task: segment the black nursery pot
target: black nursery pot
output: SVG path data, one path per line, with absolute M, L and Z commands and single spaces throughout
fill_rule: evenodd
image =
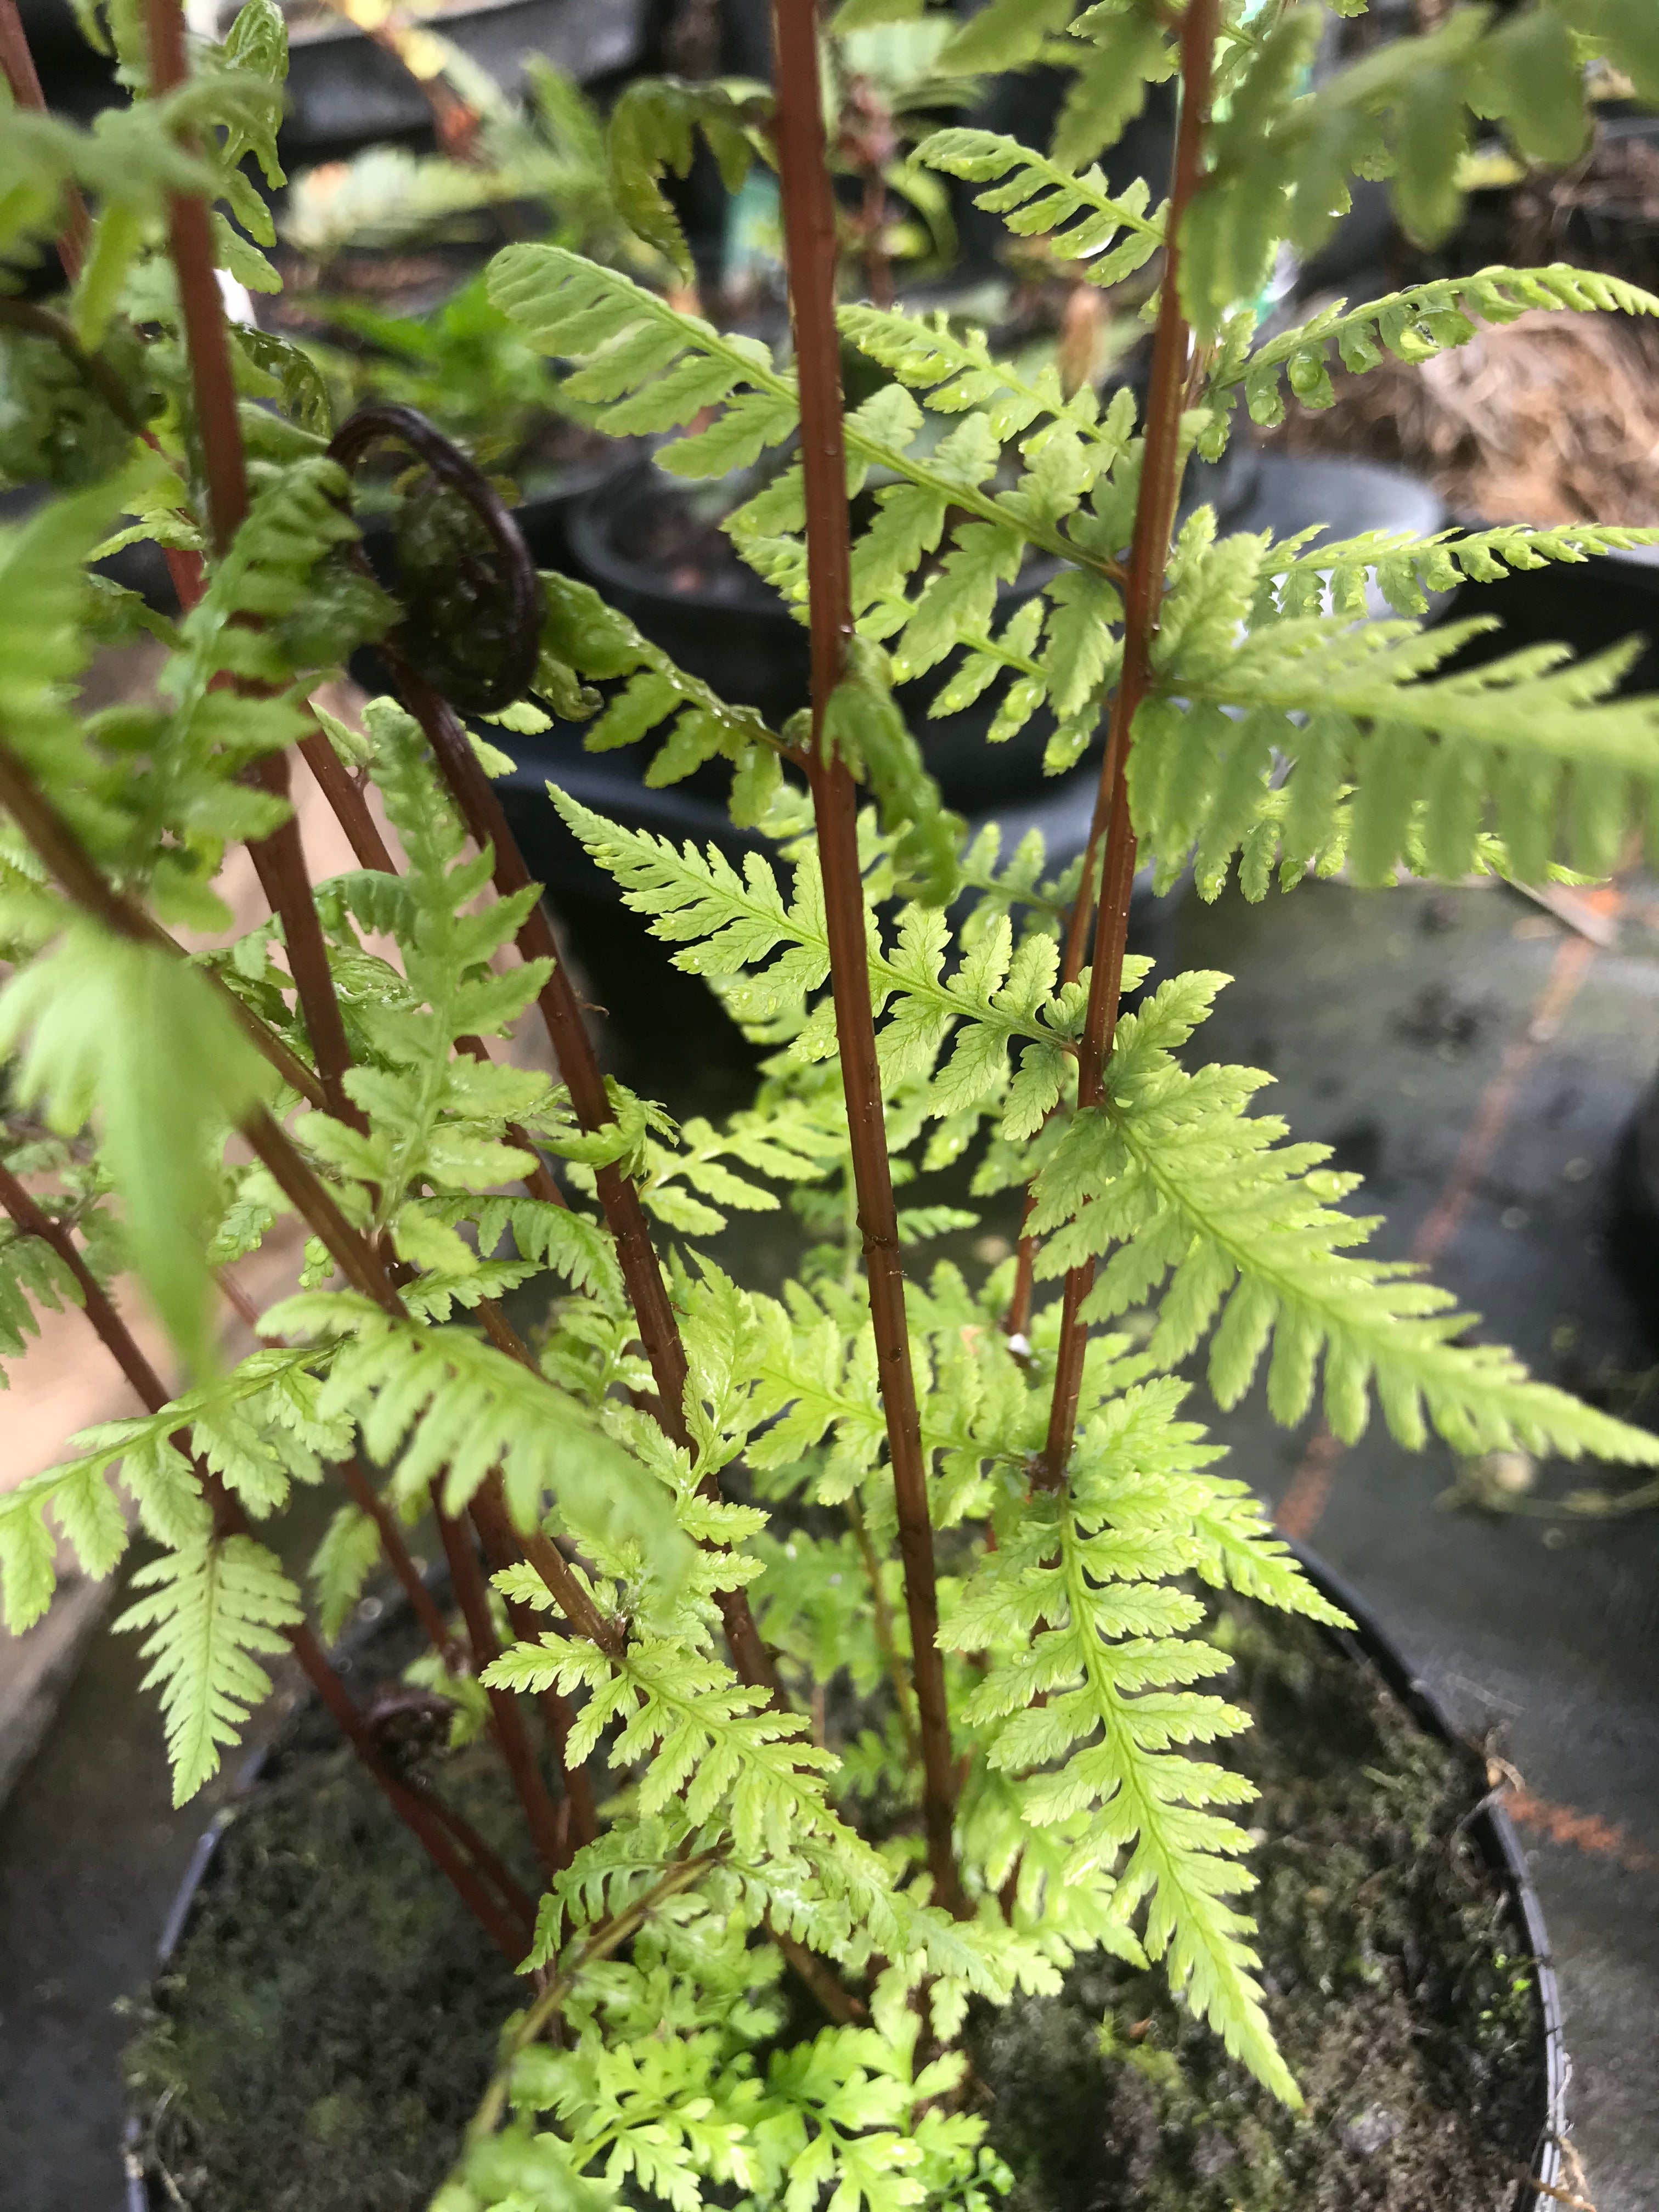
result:
M 526 471 L 520 481 L 520 499 L 511 512 L 538 568 L 576 572 L 581 567 L 575 548 L 574 525 L 577 514 L 591 501 L 608 498 L 628 479 L 637 462 L 631 441 L 613 442 L 610 452 L 551 471 Z
M 1444 668 L 1455 671 L 1495 659 L 1529 645 L 1559 641 L 1570 645 L 1577 657 L 1590 656 L 1635 637 L 1644 641 L 1644 650 L 1621 680 L 1620 692 L 1633 695 L 1659 690 L 1659 548 L 1591 555 L 1578 562 L 1553 562 L 1533 569 L 1515 571 L 1495 583 L 1462 582 L 1446 607 L 1446 618 L 1457 621 L 1476 615 L 1496 617 L 1502 627 L 1471 641 Z
M 349 21 L 324 21 L 302 26 L 290 33 L 287 117 L 282 133 L 282 153 L 304 162 L 337 157 L 380 141 L 429 139 L 433 112 L 420 86 L 396 58 Z M 526 55 L 543 54 L 580 83 L 610 76 L 632 66 L 641 56 L 647 33 L 647 0 L 482 0 L 482 3 L 444 9 L 430 23 L 514 97 L 522 89 Z
M 1470 1807 L 1456 1824 L 1487 1874 L 1497 1920 L 1504 1924 L 1504 1942 L 1528 1962 L 1535 2005 L 1529 2047 L 1536 2053 L 1536 2074 L 1529 2089 L 1516 2078 L 1528 2100 L 1523 2123 L 1530 2141 L 1516 2141 L 1502 2170 L 1523 2164 L 1531 2179 L 1517 2178 L 1501 2212 L 1546 2212 L 1559 2174 L 1569 2066 L 1562 2033 L 1559 1997 L 1541 1911 L 1510 1823 L 1502 1809 L 1479 1797 L 1479 1781 L 1469 1779 Z M 192 1972 L 191 1946 L 198 1927 L 208 1926 L 234 1972 L 252 1976 L 249 1986 L 235 1985 L 239 2026 L 220 2038 L 212 2021 L 195 2021 L 193 2033 L 236 2051 L 235 2063 L 247 2065 L 246 2044 L 271 2031 L 269 2019 L 295 1995 L 283 1990 L 281 1975 L 289 1954 L 278 1952 L 275 1967 L 249 1940 L 250 1910 L 257 1919 L 258 1907 L 235 1882 L 235 1854 L 224 1849 L 226 1833 L 239 1818 L 234 1806 L 218 1817 L 204 1837 L 166 1922 L 159 1948 L 156 2002 L 162 2019 L 167 2018 L 169 1970 Z M 1455 1751 L 1459 1743 L 1447 1714 L 1360 1597 L 1305 1547 L 1294 1546 L 1300 1562 L 1315 1584 L 1353 1619 L 1353 1632 L 1309 1631 L 1318 1644 L 1368 1674 L 1421 1737 Z M 296 1747 L 328 1742 L 327 1725 L 312 1699 L 301 1705 L 270 1757 L 258 1753 L 242 1771 L 240 1794 L 255 1817 L 261 1804 L 276 1808 L 289 1824 L 285 1847 L 279 1835 L 276 1864 L 284 1847 L 295 1860 L 295 1822 L 334 1823 L 334 1849 L 342 1833 L 338 1785 L 313 1772 L 311 1781 L 295 1769 Z M 306 2037 L 317 2036 L 330 2052 L 367 2048 L 373 2032 L 369 2019 L 357 2020 L 353 2007 L 372 2011 L 374 2002 L 337 1963 L 331 1969 L 341 1985 L 307 1992 L 301 2015 Z M 128 2181 L 125 2212 L 164 2212 L 181 2200 L 169 2191 L 149 2157 L 159 2112 L 154 2104 L 132 2106 L 124 2139 Z M 411 1863 L 406 1863 L 386 1869 L 386 1887 L 397 1887 L 400 1900 L 423 1880 L 469 1932 L 479 1960 L 477 1973 L 509 2006 L 522 1985 L 514 1984 L 435 1876 L 415 1856 Z M 374 1633 L 375 1649 L 364 1651 L 370 1637 L 362 1632 L 347 1640 L 356 1670 L 368 1672 L 409 1656 L 417 1641 L 400 1600 Z M 452 2050 L 465 2006 L 432 2007 L 419 2015 L 428 2023 L 432 2040 Z M 340 2064 L 341 2079 L 329 2078 L 326 2103 L 346 2112 L 360 2108 L 363 2085 L 350 2078 L 349 2059 Z M 459 1966 L 465 1991 L 465 1953 L 456 1951 L 456 1929 L 434 1923 L 433 1949 L 445 1952 L 452 1988 Z M 436 2147 L 441 2163 L 470 2112 L 468 2083 L 462 2082 L 453 2117 L 446 2106 L 444 2143 Z M 258 1868 L 272 1839 L 257 1834 L 240 1863 Z M 485 2032 L 474 2055 L 482 2079 L 490 2063 L 494 2036 Z M 276 1875 L 280 1911 L 304 1907 L 304 1896 L 292 1897 Z M 428 2190 L 411 2184 L 407 2212 L 419 2212 Z M 1321 1742 L 1320 1758 L 1340 1760 L 1349 1747 Z M 1410 1971 L 1413 1986 L 1421 1981 L 1433 1961 L 1419 1959 Z M 355 1814 L 343 1824 L 356 1846 L 362 1816 Z M 385 2028 L 386 1992 L 381 1990 L 374 2023 Z M 306 1826 L 297 1858 L 306 1860 L 311 1828 Z M 323 1811 L 313 1814 L 307 1788 L 317 1792 Z M 404 2212 L 404 2204 L 387 2196 L 385 2212 Z M 1039 2067 L 1048 2063 L 1045 2044 L 1034 2045 Z M 410 2027 L 406 2006 L 394 2008 L 404 2028 Z M 379 1799 L 368 1784 L 362 1784 L 367 1802 L 378 1806 Z M 374 1942 L 388 1940 L 389 1924 L 378 1929 Z M 1338 1671 L 1360 1688 L 1364 1679 Z M 326 1793 L 332 1786 L 336 1801 L 331 1814 Z M 374 1919 L 371 1899 L 365 1918 Z M 1417 1847 L 1436 1854 L 1432 1843 Z
M 1569 2130 L 1566 2101 L 1571 2074 L 1559 1992 L 1543 1909 L 1512 1822 L 1500 1802 L 1484 1798 L 1467 1825 L 1467 1832 L 1505 1892 L 1533 1966 L 1542 2028 L 1543 2045 L 1535 2146 L 1529 2172 L 1539 2186 L 1519 2183 L 1513 2212 L 1550 2212 L 1550 2191 L 1561 2180 L 1562 2148 Z M 1359 1663 L 1370 1665 L 1427 1735 L 1451 1747 L 1463 1741 L 1447 1709 L 1432 1688 L 1413 1670 L 1382 1622 L 1357 1590 L 1304 1543 L 1286 1538 L 1304 1571 L 1322 1593 L 1348 1614 L 1355 1625 L 1352 1632 L 1325 1631 Z
M 775 728 L 808 702 L 810 671 L 808 633 L 778 592 L 743 563 L 716 524 L 700 514 L 696 498 L 645 462 L 621 481 L 574 505 L 568 526 L 575 565 L 646 636 L 726 699 L 756 708 Z M 1054 725 L 1042 710 L 1009 740 L 992 746 L 985 741 L 1008 685 L 1001 678 L 966 709 L 933 719 L 926 711 L 961 656 L 955 655 L 921 679 L 897 687 L 896 696 L 947 805 L 969 816 L 1004 805 L 1041 787 L 1042 754 Z M 1040 588 L 1052 568 L 1030 562 L 1019 579 L 998 592 L 998 626 Z

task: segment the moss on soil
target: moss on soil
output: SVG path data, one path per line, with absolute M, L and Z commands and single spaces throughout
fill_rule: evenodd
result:
M 1062 1996 L 982 2013 L 974 2023 L 975 2062 L 997 2144 L 1018 2176 L 1010 2212 L 1510 2212 L 1541 2112 L 1541 2020 L 1534 1984 L 1505 1895 L 1462 1829 L 1485 1785 L 1476 1763 L 1425 1736 L 1385 1687 L 1314 1632 L 1235 1607 L 1221 1624 L 1239 1662 L 1231 1692 L 1259 1721 L 1231 1752 L 1259 1785 L 1261 1948 L 1272 2021 L 1308 2099 L 1299 2117 L 1267 2100 L 1151 1976 L 1095 1959 L 1079 1964 Z M 229 1832 L 128 2060 L 130 2093 L 151 2151 L 191 2212 L 417 2212 L 443 2175 L 486 2078 L 501 2021 L 523 1994 L 414 1844 L 310 1716 Z M 514 1815 L 487 1757 L 473 1752 L 442 1759 L 442 1785 L 500 1844 Z
M 156 2203 L 204 2212 L 418 2212 L 443 2179 L 487 2081 L 501 2024 L 526 1991 L 319 1714 L 309 1710 L 222 1840 L 177 1950 L 150 1991 L 143 2026 L 125 2055 L 129 2107 L 140 2117 Z M 514 1849 L 516 1806 L 485 1747 L 440 1756 L 433 1778 L 523 1875 L 530 1875 Z

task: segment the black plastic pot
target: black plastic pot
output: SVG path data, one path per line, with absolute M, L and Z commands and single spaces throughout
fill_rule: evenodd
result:
M 775 728 L 805 703 L 810 685 L 807 631 L 775 589 L 732 557 L 706 581 L 688 583 L 634 551 L 647 538 L 653 517 L 685 505 L 685 495 L 647 463 L 621 482 L 574 507 L 568 532 L 576 568 L 682 667 L 734 702 L 754 706 Z M 933 720 L 926 711 L 955 664 L 952 659 L 896 694 L 948 805 L 967 813 L 981 813 L 1041 787 L 1042 754 L 1054 725 L 1046 712 L 1035 716 L 1010 741 L 993 746 L 985 742 L 1007 684 L 999 680 L 971 708 Z M 1035 564 L 998 594 L 998 627 L 1039 588 L 1052 568 Z
M 592 500 L 611 496 L 629 473 L 632 463 L 627 448 L 561 471 L 556 477 L 532 478 L 512 514 L 538 568 L 578 572 L 580 564 L 574 547 L 573 525 L 574 515 Z
M 158 1973 L 165 1972 L 185 1933 L 203 1882 L 209 1877 L 222 1837 L 236 1814 L 234 1802 L 217 1814 L 200 1837 L 170 1906 L 156 1945 L 155 1962 Z M 122 2154 L 126 2179 L 125 2212 L 165 2212 L 167 2199 L 160 2185 L 147 2173 L 140 2152 L 143 2138 L 142 2124 L 136 2114 L 130 2114 L 122 2130 Z M 269 1748 L 262 1746 L 246 1759 L 238 1772 L 235 1788 L 238 1797 L 251 1790 L 262 1776 L 269 1759 Z
M 630 517 L 640 520 L 630 486 L 588 501 L 572 514 L 571 536 L 579 566 L 665 650 L 726 696 L 753 703 L 776 723 L 805 702 L 806 635 L 770 587 L 743 569 L 719 591 L 674 592 L 663 571 L 630 557 L 624 545 Z M 735 862 L 749 851 L 770 851 L 765 840 L 731 824 L 718 767 L 659 792 L 643 783 L 652 749 L 642 745 L 594 756 L 584 751 L 582 727 L 560 723 L 541 736 L 507 740 L 517 766 L 498 787 L 532 872 L 557 896 L 615 902 L 616 890 L 570 836 L 545 798 L 550 780 L 585 804 L 632 828 L 714 845 Z M 1091 758 L 1057 779 L 1040 775 L 1045 732 L 999 748 L 983 743 L 997 693 L 942 731 L 924 712 L 941 678 L 937 672 L 901 694 L 916 732 L 944 784 L 945 796 L 976 828 L 995 822 L 1006 854 L 1029 828 L 1042 831 L 1050 869 L 1060 871 L 1084 851 L 1092 816 L 1098 769 Z M 1253 452 L 1246 498 L 1231 505 L 1225 527 L 1287 534 L 1319 523 L 1337 538 L 1372 528 L 1432 533 L 1446 519 L 1441 501 L 1414 477 L 1373 464 L 1299 459 Z M 1152 951 L 1158 908 L 1146 873 L 1138 882 L 1133 920 L 1140 945 Z
M 1637 636 L 1646 640 L 1644 652 L 1620 683 L 1620 691 L 1630 695 L 1659 691 L 1659 548 L 1589 556 L 1580 563 L 1553 562 L 1535 569 L 1517 571 L 1498 583 L 1463 582 L 1448 603 L 1446 619 L 1491 614 L 1503 627 L 1471 641 L 1446 667 L 1453 669 L 1478 665 L 1534 643 L 1566 642 L 1578 656 L 1591 655 Z
M 351 24 L 342 21 L 300 28 L 290 34 L 288 115 L 282 135 L 282 153 L 303 162 L 340 157 L 360 147 L 387 139 L 415 140 L 431 134 L 433 112 L 419 85 L 394 58 Z M 447 11 L 431 20 L 429 27 L 452 42 L 514 97 L 523 89 L 525 57 L 541 54 L 581 83 L 612 75 L 635 64 L 647 34 L 647 0 L 482 0 L 482 4 Z
M 1543 2028 L 1545 2064 L 1538 2087 L 1537 2148 L 1529 2168 L 1544 2191 L 1557 2186 L 1561 2167 L 1560 2146 L 1567 2133 L 1565 2100 L 1571 2069 L 1562 2023 L 1559 1994 L 1541 1907 L 1510 1820 L 1499 1804 L 1486 1802 L 1471 1816 L 1466 1830 L 1506 1891 L 1534 1968 Z M 1461 1740 L 1443 1704 L 1408 1663 L 1387 1630 L 1359 1595 L 1307 1547 L 1292 1541 L 1291 1547 L 1310 1579 L 1356 1623 L 1353 1632 L 1322 1631 L 1358 1664 L 1370 1666 L 1426 1734 L 1455 1747 Z M 220 1839 L 234 1814 L 234 1808 L 220 1813 L 204 1832 L 174 1899 L 158 1943 L 157 1969 L 165 1969 L 184 1934 L 202 1884 L 210 1878 Z M 146 2176 L 137 2152 L 143 2131 L 136 2117 L 127 2124 L 124 2142 L 127 2180 L 125 2212 L 167 2212 L 162 2191 Z M 1550 2199 L 1536 2185 L 1518 2181 L 1511 2212 L 1548 2212 Z M 260 1750 L 246 1763 L 239 1777 L 238 1790 L 248 1790 L 262 1775 L 267 1754 Z
M 1533 2179 L 1541 2188 L 1518 2182 L 1513 2212 L 1547 2212 L 1553 2200 L 1547 2195 L 1561 2179 L 1561 2148 L 1569 2130 L 1566 2100 L 1571 2069 L 1565 2039 L 1559 1991 L 1542 1908 L 1513 1825 L 1500 1802 L 1486 1801 L 1468 1821 L 1467 1830 L 1489 1867 L 1502 1879 L 1533 1963 L 1543 2026 L 1544 2053 L 1536 2150 L 1529 2166 Z M 1382 1621 L 1358 1592 L 1306 1545 L 1290 1538 L 1288 1543 L 1311 1582 L 1355 1622 L 1353 1632 L 1322 1632 L 1358 1661 L 1370 1663 L 1425 1733 L 1449 1745 L 1464 1741 L 1438 1696 L 1412 1668 Z

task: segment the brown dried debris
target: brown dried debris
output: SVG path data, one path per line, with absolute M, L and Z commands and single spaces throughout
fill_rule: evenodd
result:
M 1293 404 L 1272 441 L 1282 452 L 1366 456 L 1409 468 L 1431 480 L 1456 514 L 1494 523 L 1659 525 L 1659 326 L 1620 317 L 1535 311 L 1505 326 L 1494 326 L 1419 368 L 1390 360 L 1364 378 L 1334 373 L 1336 404 L 1322 411 Z

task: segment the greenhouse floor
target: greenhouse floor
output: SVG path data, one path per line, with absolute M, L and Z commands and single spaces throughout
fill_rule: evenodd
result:
M 1180 962 L 1234 972 L 1206 1039 L 1212 1052 L 1273 1071 L 1272 1107 L 1368 1176 L 1390 1255 L 1435 1254 L 1437 1276 L 1545 1376 L 1588 1389 L 1638 1419 L 1659 1411 L 1659 1334 L 1613 1263 L 1614 1158 L 1634 1102 L 1659 1060 L 1659 894 L 1641 879 L 1609 906 L 1579 909 L 1589 936 L 1500 887 L 1362 895 L 1333 884 L 1252 909 L 1231 896 L 1210 909 L 1188 901 L 1174 921 Z M 1614 1473 L 1519 1468 L 1504 1513 L 1446 1506 L 1459 1473 L 1443 1446 L 1407 1455 L 1376 1429 L 1346 1452 L 1273 1429 L 1257 1397 L 1218 1423 L 1243 1475 L 1361 1591 L 1465 1728 L 1519 1778 L 1511 1795 L 1554 1943 L 1574 2067 L 1575 2136 L 1596 2212 L 1655 2212 L 1659 2198 L 1659 1510 L 1590 1520 L 1543 1517 L 1531 1510 L 1579 1485 L 1630 1486 Z M 170 1898 L 204 1822 L 202 1807 L 171 1811 L 155 1714 L 136 1697 L 131 1650 L 101 1632 L 93 1638 L 52 1727 L 0 1815 L 0 2083 L 8 2212 L 98 2212 L 121 2201 L 116 2054 L 126 2031 L 114 2003 L 143 1982 Z M 710 1079 L 708 1020 L 665 1003 L 656 1042 L 682 1036 L 688 1064 Z

